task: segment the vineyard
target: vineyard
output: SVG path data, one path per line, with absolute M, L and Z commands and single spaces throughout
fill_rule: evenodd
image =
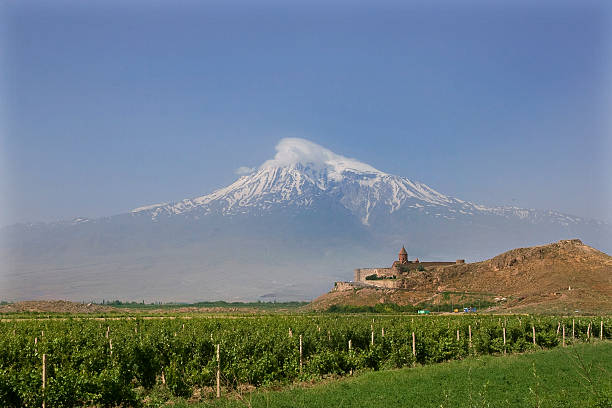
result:
M 205 399 L 245 385 L 258 386 L 319 378 L 329 375 L 347 375 L 362 369 L 377 370 L 440 362 L 472 355 L 517 353 L 536 348 L 550 348 L 580 342 L 598 341 L 612 337 L 612 319 L 608 317 L 568 317 L 466 315 L 462 316 L 273 315 L 267 316 L 217 317 L 211 316 L 157 319 L 128 318 L 116 319 L 52 319 L 3 321 L 0 326 L 0 406 L 17 407 L 65 407 L 89 405 L 104 406 L 139 406 L 149 391 L 157 387 L 166 387 L 175 396 L 189 397 L 198 389 Z

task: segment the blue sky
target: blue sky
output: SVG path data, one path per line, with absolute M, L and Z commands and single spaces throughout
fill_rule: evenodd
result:
M 514 2 L 436 2 L 435 6 L 422 2 L 185 2 L 179 7 L 172 2 L 70 2 L 4 1 L 0 7 L 2 22 L 1 88 L 2 148 L 0 224 L 110 215 L 143 205 L 198 196 L 233 182 L 236 168 L 257 166 L 274 156 L 274 146 L 283 137 L 304 137 L 343 155 L 358 159 L 384 171 L 421 181 L 443 193 L 484 204 L 556 209 L 572 214 L 612 221 L 611 60 L 611 7 L 605 2 L 541 2 L 536 6 Z

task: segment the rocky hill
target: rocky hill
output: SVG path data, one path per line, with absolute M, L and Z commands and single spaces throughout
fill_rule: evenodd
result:
M 452 302 L 456 305 L 474 305 L 478 300 L 495 303 L 491 310 L 501 311 L 506 310 L 511 311 L 572 313 L 577 310 L 581 312 L 612 312 L 612 257 L 576 240 L 562 240 L 548 245 L 514 249 L 482 262 L 433 268 L 422 272 L 415 272 L 409 279 L 407 289 L 346 288 L 342 290 L 333 290 L 312 302 L 311 307 L 315 309 L 325 309 L 334 304 L 365 305 L 388 302 L 403 305 L 425 303 L 431 306 Z

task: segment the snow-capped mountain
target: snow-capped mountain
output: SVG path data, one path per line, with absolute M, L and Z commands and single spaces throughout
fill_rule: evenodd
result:
M 163 215 L 207 215 L 211 214 L 234 215 L 249 212 L 272 212 L 276 206 L 286 206 L 308 209 L 319 197 L 324 195 L 337 198 L 342 205 L 358 217 L 367 225 L 370 213 L 375 208 L 384 208 L 391 213 L 411 201 L 424 203 L 428 205 L 445 206 L 464 203 L 459 200 L 447 197 L 423 184 L 380 172 L 367 172 L 348 169 L 338 173 L 316 168 L 310 163 L 296 163 L 286 167 L 263 167 L 253 174 L 242 177 L 228 187 L 218 190 L 211 194 L 170 204 L 163 204 L 141 207 L 131 211 L 135 214 L 146 212 L 153 219 Z
M 411 209 L 434 216 L 450 219 L 478 214 L 528 219 L 532 222 L 540 222 L 545 219 L 565 225 L 582 222 L 582 219 L 553 211 L 544 212 L 514 207 L 487 207 L 444 195 L 422 183 L 382 172 L 367 164 L 337 154 L 306 139 L 287 138 L 280 141 L 275 158 L 266 162 L 251 174 L 241 177 L 234 183 L 211 194 L 170 204 L 149 205 L 132 210 L 133 214 L 145 214 L 155 220 L 162 216 L 182 215 L 196 217 L 214 214 L 219 215 L 257 214 L 263 212 L 271 213 L 280 207 L 289 207 L 306 210 L 322 197 L 333 198 L 358 218 L 365 225 L 369 225 L 371 215 L 375 212 L 382 214 L 391 214 L 401 209 Z
M 2 230 L 0 289 L 0 300 L 48 297 L 78 300 L 103 299 L 190 300 L 215 299 L 253 299 L 273 293 L 280 299 L 308 299 L 326 291 L 334 280 L 350 280 L 354 267 L 387 266 L 394 260 L 398 249 L 405 245 L 411 257 L 430 260 L 466 259 L 470 261 L 484 259 L 509 249 L 574 238 L 605 251 L 612 251 L 612 228 L 607 224 L 555 212 L 511 207 L 488 207 L 445 195 L 422 183 L 386 173 L 359 161 L 342 156 L 304 139 L 288 138 L 278 142 L 276 156 L 228 186 L 207 195 L 168 204 L 147 205 L 119 215 L 96 219 L 76 218 L 70 221 L 46 224 L 16 225 Z

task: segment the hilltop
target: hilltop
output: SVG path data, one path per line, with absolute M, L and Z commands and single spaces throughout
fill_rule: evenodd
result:
M 309 308 L 321 310 L 335 304 L 360 306 L 381 303 L 395 303 L 401 305 L 428 304 L 431 308 L 436 305 L 452 303 L 459 306 L 476 305 L 477 301 L 496 303 L 490 310 L 494 311 L 571 313 L 577 310 L 581 312 L 612 312 L 612 257 L 575 239 L 561 241 L 541 246 L 514 249 L 480 262 L 431 268 L 422 272 L 415 272 L 411 275 L 407 289 L 385 289 L 365 287 L 340 287 L 346 290 L 336 289 L 314 300 Z

